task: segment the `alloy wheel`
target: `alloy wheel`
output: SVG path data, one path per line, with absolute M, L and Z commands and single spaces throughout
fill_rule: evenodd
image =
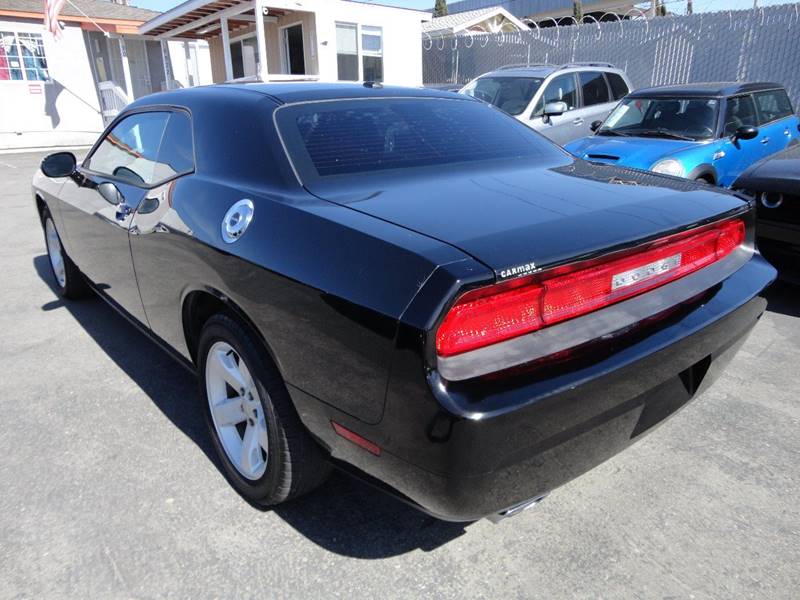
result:
M 229 460 L 242 476 L 250 480 L 258 480 L 266 472 L 269 447 L 266 419 L 258 391 L 247 365 L 240 355 L 226 342 L 218 341 L 211 346 L 206 360 L 205 371 L 205 382 L 210 411 L 218 438 Z
M 66 271 L 62 248 L 59 237 L 52 220 L 49 216 L 45 222 L 45 236 L 47 249 L 52 269 L 58 283 L 63 289 L 66 285 Z

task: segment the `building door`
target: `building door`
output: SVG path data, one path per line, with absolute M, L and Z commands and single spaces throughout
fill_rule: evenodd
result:
M 297 74 L 301 75 L 306 73 L 304 55 L 303 32 L 302 24 L 298 24 L 287 27 L 282 30 L 283 34 L 283 42 L 284 72 L 291 74 Z

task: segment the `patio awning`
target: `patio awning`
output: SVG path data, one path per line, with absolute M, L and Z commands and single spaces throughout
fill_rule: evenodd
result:
M 255 22 L 255 1 L 219 0 L 188 0 L 142 25 L 139 29 L 139 33 L 160 37 L 170 37 L 179 36 L 183 38 L 206 39 L 220 35 L 220 25 L 223 19 L 228 22 L 228 29 L 231 34 L 235 34 L 236 30 L 252 26 Z M 276 17 L 283 15 L 286 11 L 279 8 L 268 7 L 269 16 Z

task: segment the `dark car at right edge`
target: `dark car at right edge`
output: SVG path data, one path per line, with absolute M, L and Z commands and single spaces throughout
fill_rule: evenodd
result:
M 783 278 L 800 283 L 800 143 L 790 148 L 760 161 L 742 173 L 733 186 L 752 195 L 757 204 L 757 238 L 760 251 L 779 268 L 779 272 Z
M 506 114 L 477 100 L 444 92 L 372 84 L 223 84 L 161 93 L 138 99 L 116 118 L 80 165 L 69 152 L 49 156 L 33 179 L 33 201 L 42 225 L 58 294 L 77 298 L 86 284 L 198 376 L 200 402 L 225 476 L 239 493 L 254 505 L 272 507 L 321 484 L 331 463 L 375 483 L 438 518 L 461 521 L 515 513 L 624 449 L 694 399 L 721 373 L 766 309 L 763 293 L 776 272 L 755 250 L 755 209 L 750 199 L 705 184 L 578 159 Z

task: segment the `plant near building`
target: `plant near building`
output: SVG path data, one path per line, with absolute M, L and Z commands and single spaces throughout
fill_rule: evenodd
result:
M 448 14 L 448 10 L 446 0 L 436 0 L 435 5 L 433 11 L 433 17 L 439 17 L 445 16 Z

